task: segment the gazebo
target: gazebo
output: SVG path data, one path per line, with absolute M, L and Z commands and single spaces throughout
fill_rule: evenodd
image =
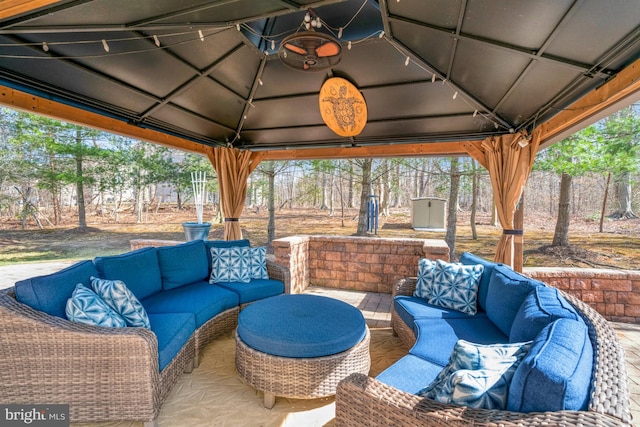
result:
M 405 0 L 214 0 L 11 0 L 0 3 L 0 104 L 204 155 L 210 159 L 219 175 L 226 239 L 241 237 L 238 219 L 243 207 L 248 174 L 263 160 L 449 155 L 470 155 L 489 171 L 503 232 L 495 259 L 521 269 L 522 229 L 513 219 L 536 152 L 640 98 L 640 6 L 637 1 L 569 0 L 565 1 Z

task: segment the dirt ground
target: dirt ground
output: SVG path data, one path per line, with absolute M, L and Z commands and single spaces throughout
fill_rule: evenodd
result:
M 181 222 L 195 220 L 195 212 L 167 208 L 147 215 L 142 223 L 136 223 L 136 218 L 126 212 L 121 215 L 117 224 L 113 218 L 88 215 L 88 230 L 80 231 L 74 227 L 75 218 L 70 212 L 63 226 L 38 230 L 34 222 L 29 222 L 27 231 L 20 230 L 20 222 L 14 218 L 0 218 L 0 265 L 5 264 L 55 260 L 89 259 L 95 256 L 121 253 L 129 250 L 129 240 L 138 238 L 184 240 Z M 598 222 L 586 220 L 573 221 L 570 227 L 570 248 L 550 248 L 556 219 L 537 214 L 525 214 L 525 266 L 563 266 L 611 268 L 640 270 L 640 220 L 605 221 L 605 233 L 598 233 Z M 283 209 L 276 212 L 276 238 L 300 234 L 354 235 L 357 227 L 357 210 L 346 210 L 343 216 L 338 208 L 331 217 L 329 210 L 305 209 Z M 481 214 L 476 218 L 478 239 L 472 240 L 468 213 L 460 212 L 458 218 L 455 253 L 459 256 L 463 251 L 470 251 L 487 258 L 492 259 L 502 229 L 490 225 L 490 216 Z M 389 237 L 444 239 L 445 232 L 416 231 L 411 228 L 409 208 L 392 211 L 390 217 L 380 217 L 377 237 Z M 252 245 L 266 245 L 268 216 L 266 209 L 246 208 L 240 220 L 244 236 L 252 241 Z M 222 238 L 222 224 L 212 224 L 209 239 Z M 214 213 L 208 212 L 205 217 L 212 218 Z

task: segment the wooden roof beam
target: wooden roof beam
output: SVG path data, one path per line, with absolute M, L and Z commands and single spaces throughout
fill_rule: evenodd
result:
M 468 156 L 467 148 L 470 142 L 468 141 L 457 141 L 455 142 L 421 143 L 417 144 L 395 144 L 366 146 L 344 147 L 311 148 L 264 151 L 263 161 L 276 160 L 294 160 L 362 158 L 405 157 L 440 156 Z
M 0 20 L 27 13 L 43 7 L 48 6 L 54 3 L 58 3 L 61 0 L 5 0 L 0 2 Z
M 607 110 L 618 105 L 629 104 L 640 98 L 640 59 L 638 59 L 605 83 L 567 107 L 547 121 L 536 128 L 541 134 L 540 148 L 544 148 L 568 135 L 577 131 L 598 120 L 603 112 L 610 114 L 614 112 Z
M 166 146 L 191 152 L 202 155 L 206 155 L 208 146 L 154 130 L 129 124 L 124 121 L 105 116 L 33 95 L 0 85 L 0 105 L 5 105 L 11 108 L 50 117 L 56 119 L 109 132 Z

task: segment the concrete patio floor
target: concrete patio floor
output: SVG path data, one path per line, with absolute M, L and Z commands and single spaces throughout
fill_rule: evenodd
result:
M 206 348 L 203 357 L 204 363 L 191 375 L 184 375 L 171 393 L 161 412 L 159 419 L 160 426 L 170 426 L 199 425 L 206 416 L 211 425 L 280 425 L 328 425 L 333 417 L 333 398 L 309 400 L 279 399 L 274 410 L 268 411 L 260 406 L 261 400 L 249 386 L 239 383 L 237 375 L 233 375 L 233 360 L 234 345 L 232 333 Z M 342 300 L 360 309 L 365 317 L 375 339 L 377 348 L 372 348 L 372 375 L 375 375 L 407 351 L 400 348 L 399 340 L 391 335 L 390 320 L 391 296 L 387 294 L 361 292 L 314 287 L 310 287 L 306 292 L 331 297 Z M 225 417 L 218 407 L 210 415 L 201 407 L 202 401 L 194 402 L 193 398 L 199 400 L 203 397 L 196 379 L 199 370 L 214 372 L 218 368 L 224 372 L 223 376 L 240 395 L 237 399 L 249 399 L 252 410 L 242 409 L 239 415 L 227 412 Z M 634 420 L 640 420 L 640 324 L 631 324 L 611 322 L 625 350 L 632 412 Z M 53 272 L 72 264 L 68 262 L 51 262 L 49 263 L 19 264 L 0 267 L 0 289 L 12 286 L 17 280 Z M 92 423 L 91 426 L 134 426 L 138 423 Z M 210 366 L 206 363 L 206 359 L 219 361 Z M 190 414 L 195 408 L 199 408 L 199 414 Z M 225 392 L 216 395 L 223 399 Z M 219 353 L 211 355 L 207 358 L 207 353 Z M 208 417 L 217 414 L 214 419 Z M 206 390 L 207 384 L 202 385 Z

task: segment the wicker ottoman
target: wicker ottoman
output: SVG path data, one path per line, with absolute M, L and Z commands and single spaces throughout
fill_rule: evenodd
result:
M 341 301 L 316 295 L 283 295 L 259 301 L 248 306 L 240 313 L 236 333 L 236 367 L 240 376 L 253 387 L 264 392 L 264 407 L 273 408 L 276 396 L 307 399 L 334 395 L 338 382 L 353 373 L 368 374 L 370 367 L 369 345 L 370 337 L 364 318 L 358 309 Z

